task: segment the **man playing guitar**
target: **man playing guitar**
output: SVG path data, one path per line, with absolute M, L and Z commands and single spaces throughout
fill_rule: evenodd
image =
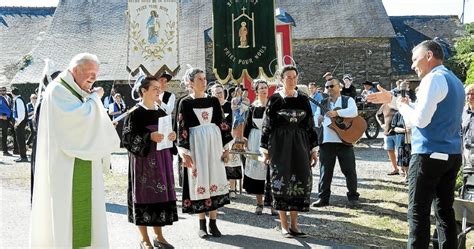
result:
M 322 132 L 322 136 L 319 136 L 320 151 L 320 174 L 318 200 L 311 205 L 314 207 L 320 207 L 329 205 L 330 193 L 330 188 L 333 176 L 336 158 L 338 159 L 342 172 L 346 179 L 346 183 L 348 190 L 347 196 L 350 205 L 358 205 L 359 194 L 357 191 L 357 177 L 354 150 L 352 145 L 343 142 L 335 131 L 329 127 L 332 118 L 336 117 L 349 118 L 358 117 L 358 112 L 355 100 L 347 96 L 342 96 L 340 92 L 341 90 L 340 82 L 333 78 L 325 83 L 325 87 L 329 96 L 321 101 L 321 105 L 328 108 L 318 108 L 328 110 L 327 112 L 321 111 L 319 119 Z

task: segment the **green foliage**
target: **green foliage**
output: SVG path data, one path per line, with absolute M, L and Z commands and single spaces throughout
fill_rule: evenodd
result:
M 469 69 L 468 69 L 466 77 L 465 84 L 466 85 L 474 84 L 474 63 L 472 63 L 473 60 L 474 62 L 474 58 L 471 58 L 471 62 Z
M 465 30 L 466 30 L 468 34 L 473 35 L 474 35 L 474 22 L 466 24 L 465 25 Z
M 446 63 L 461 80 L 465 82 L 466 85 L 474 83 L 474 63 L 472 63 L 474 60 L 474 23 L 469 23 L 464 26 L 466 33 L 466 35 L 457 39 L 456 40 L 454 46 L 455 55 L 449 59 Z

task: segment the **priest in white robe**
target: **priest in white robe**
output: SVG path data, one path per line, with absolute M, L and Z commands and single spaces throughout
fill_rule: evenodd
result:
M 84 53 L 75 56 L 71 61 L 68 69 L 59 75 L 53 82 L 49 84 L 44 93 L 38 126 L 38 143 L 30 229 L 30 248 L 80 248 L 84 247 L 99 248 L 108 248 L 108 239 L 101 159 L 108 156 L 119 147 L 120 140 L 101 102 L 104 91 L 101 87 L 91 88 L 97 77 L 99 66 L 99 61 L 95 55 Z

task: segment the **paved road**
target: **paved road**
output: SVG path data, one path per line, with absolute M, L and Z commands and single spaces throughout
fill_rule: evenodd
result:
M 253 196 L 242 194 L 229 205 L 219 210 L 218 225 L 224 236 L 220 238 L 199 239 L 197 235 L 198 220 L 196 215 L 182 214 L 179 207 L 179 221 L 174 224 L 164 228 L 164 234 L 168 241 L 178 248 L 327 248 L 354 248 L 347 245 L 339 245 L 332 242 L 318 240 L 316 234 L 311 234 L 311 225 L 318 224 L 317 211 L 312 211 L 303 215 L 301 229 L 309 232 L 311 237 L 303 239 L 285 239 L 273 228 L 278 224 L 278 220 L 269 215 L 269 210 L 265 209 L 264 215 L 257 216 L 253 213 L 255 208 L 255 201 Z M 0 248 L 24 248 L 28 246 L 28 233 L 30 209 L 29 178 L 30 165 L 26 163 L 14 164 L 14 157 L 2 157 L 0 163 Z M 106 206 L 109 232 L 110 248 L 138 248 L 138 231 L 133 225 L 127 222 L 126 194 L 125 183 L 120 183 L 118 189 L 107 189 L 106 197 L 107 201 Z M 122 150 L 112 156 L 113 171 L 108 173 L 109 178 L 121 180 L 126 179 L 127 169 L 127 157 L 125 152 Z M 344 179 L 335 179 L 333 184 L 344 186 Z M 313 192 L 317 191 L 317 174 L 315 174 Z M 178 200 L 181 200 L 181 192 L 178 188 Z M 341 188 L 342 197 L 345 193 L 345 189 Z M 340 171 L 336 170 L 336 176 L 341 175 Z M 358 161 L 358 168 L 364 165 Z

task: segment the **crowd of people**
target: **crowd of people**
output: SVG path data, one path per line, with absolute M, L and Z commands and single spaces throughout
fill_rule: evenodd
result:
M 269 97 L 269 83 L 261 79 L 253 81 L 252 88 L 257 97 L 251 103 L 246 96 L 247 89 L 238 86 L 227 99 L 225 87 L 217 83 L 209 87 L 203 69 L 188 68 L 183 79 L 188 93 L 180 99 L 166 89 L 172 76 L 168 74 L 140 77 L 132 90 L 140 99 L 137 107 L 122 122 L 110 122 L 128 110 L 121 97 L 115 90 L 102 102 L 103 88 L 93 86 L 99 70 L 99 61 L 95 55 L 84 53 L 73 58 L 68 68 L 52 81 L 46 89 L 31 98 L 42 96 L 41 113 L 37 119 L 37 148 L 32 195 L 32 214 L 31 231 L 40 231 L 30 235 L 31 246 L 107 247 L 108 243 L 105 216 L 104 189 L 100 166 L 121 144 L 129 151 L 128 196 L 128 221 L 136 226 L 140 236 L 140 248 L 174 248 L 165 238 L 161 228 L 178 221 L 178 209 L 173 170 L 173 155 L 177 156 L 182 170 L 179 177 L 182 188 L 182 213 L 197 214 L 199 226 L 197 235 L 201 238 L 222 236 L 217 223 L 217 210 L 230 203 L 236 194 L 236 180 L 243 181 L 243 189 L 255 197 L 255 214 L 261 215 L 265 206 L 270 206 L 272 215 L 279 215 L 281 235 L 286 238 L 307 236 L 298 224 L 298 213 L 310 211 L 310 207 L 330 206 L 331 188 L 336 159 L 346 180 L 348 206 L 359 206 L 359 197 L 354 147 L 343 140 L 330 126 L 334 118 L 352 118 L 358 115 L 357 100 L 381 104 L 379 120 L 384 129 L 384 143 L 393 169 L 387 175 L 395 175 L 402 171 L 408 184 L 409 199 L 408 212 L 409 229 L 408 248 L 427 248 L 429 241 L 430 209 L 433 199 L 440 244 L 443 248 L 454 248 L 457 242 L 453 208 L 455 180 L 461 161 L 461 116 L 464 137 L 471 132 L 471 109 L 463 110 L 465 96 L 461 81 L 444 66 L 442 49 L 435 41 L 425 41 L 413 49 L 413 68 L 422 80 L 415 100 L 408 92 L 407 82 L 397 82 L 397 87 L 389 91 L 368 81 L 363 83 L 364 88 L 358 97 L 351 75 L 343 75 L 342 83 L 330 73 L 325 74 L 324 92 L 313 82 L 308 83 L 308 93 L 298 88 L 299 70 L 290 64 L 281 68 L 278 79 L 281 86 Z M 0 114 L 3 134 L 13 120 L 19 147 L 20 161 L 27 159 L 23 149 L 26 140 L 23 133 L 31 108 L 27 106 L 16 89 L 12 89 L 13 99 L 7 98 L 0 88 Z M 320 173 L 316 200 L 311 203 L 310 197 L 313 183 L 312 168 L 318 164 Z M 466 91 L 468 103 L 473 102 L 474 88 L 469 86 Z M 147 227 L 153 227 L 153 235 L 149 236 Z
M 29 162 L 27 155 L 27 145 L 31 146 L 35 135 L 35 132 L 32 126 L 32 114 L 36 100 L 36 94 L 32 94 L 30 97 L 30 102 L 26 102 L 24 98 L 22 97 L 18 88 L 12 87 L 10 92 L 8 94 L 6 87 L 0 87 L 0 122 L 2 134 L 2 144 L 3 156 L 8 156 L 19 155 L 19 158 L 14 161 L 20 163 Z M 12 134 L 13 141 L 12 142 L 12 152 L 10 154 L 8 136 L 10 134 Z M 26 137 L 26 128 L 28 124 L 30 131 L 30 136 Z

